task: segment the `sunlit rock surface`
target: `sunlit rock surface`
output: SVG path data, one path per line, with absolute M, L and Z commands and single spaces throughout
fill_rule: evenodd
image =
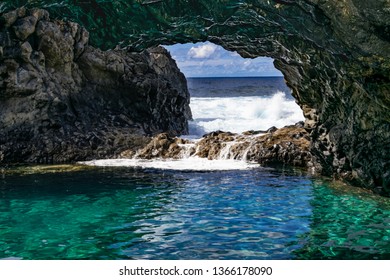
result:
M 209 40 L 231 50 L 235 50 L 245 57 L 269 56 L 275 58 L 275 66 L 282 71 L 306 117 L 305 127 L 310 133 L 312 141 L 311 150 L 318 163 L 316 169 L 324 174 L 339 177 L 384 194 L 390 194 L 390 43 L 390 2 L 386 0 L 369 1 L 365 0 L 230 0 L 207 0 L 185 1 L 173 0 L 93 1 L 64 1 L 54 4 L 50 1 L 3 1 L 0 7 L 4 12 L 27 2 L 29 6 L 47 7 L 52 15 L 81 22 L 90 32 L 92 45 L 108 49 L 120 44 L 132 50 L 140 50 L 160 44 L 192 42 Z M 25 22 L 19 22 L 15 31 L 23 37 L 30 33 Z M 10 15 L 2 23 L 8 26 L 16 16 Z M 29 45 L 23 47 L 23 54 L 29 53 Z
M 166 133 L 162 133 L 157 135 L 143 148 L 136 150 L 127 150 L 121 153 L 120 157 L 124 158 L 145 159 L 182 159 L 194 157 L 202 158 L 206 158 L 210 160 L 239 160 L 257 163 L 264 165 L 282 165 L 286 164 L 299 167 L 312 167 L 312 158 L 309 150 L 310 142 L 308 133 L 302 127 L 302 123 L 298 124 L 284 127 L 279 129 L 270 129 L 264 133 L 257 133 L 253 134 L 249 132 L 241 134 L 219 131 L 212 132 L 205 135 L 201 138 L 194 141 L 171 136 Z

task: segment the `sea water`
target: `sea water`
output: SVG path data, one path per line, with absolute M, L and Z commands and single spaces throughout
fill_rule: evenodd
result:
M 284 167 L 268 168 L 241 161 L 222 160 L 212 161 L 184 156 L 182 160 L 98 160 L 74 166 L 44 166 L 0 168 L 0 258 L 7 259 L 386 259 L 390 258 L 390 201 L 358 189 L 315 178 L 302 171 Z M 251 79 L 189 79 L 189 87 L 192 95 L 191 104 L 194 116 L 191 126 L 194 137 L 214 129 L 229 130 L 236 132 L 265 129 L 276 124 L 287 125 L 303 119 L 281 78 Z
M 56 172 L 52 169 L 35 167 L 4 174 L 0 182 L 0 258 L 5 259 L 385 259 L 390 258 L 390 203 L 388 199 L 377 197 L 350 187 L 333 185 L 326 181 L 313 178 L 297 170 L 264 168 L 260 167 L 248 170 L 206 171 L 184 171 L 129 167 L 90 167 L 85 169 Z
M 217 130 L 239 133 L 251 130 L 258 131 L 263 131 L 273 126 L 280 127 L 291 125 L 304 120 L 302 111 L 296 103 L 282 77 L 240 77 L 236 78 L 187 78 L 188 86 L 191 97 L 190 104 L 193 118 L 189 123 L 189 134 L 181 137 L 197 141 L 205 134 Z M 196 156 L 184 156 L 177 160 L 156 159 L 152 160 L 127 159 L 103 160 L 95 160 L 82 163 L 94 166 L 119 166 L 151 168 L 177 170 L 202 170 L 206 171 L 219 170 L 237 170 L 250 169 L 257 166 L 249 162 L 238 160 L 225 160 L 223 155 L 219 158 L 211 161 L 206 158 L 200 158 Z
M 304 120 L 302 111 L 291 95 L 291 91 L 286 86 L 283 78 L 279 77 L 272 77 L 262 78 L 249 77 L 245 78 L 188 78 L 188 85 L 191 96 L 191 101 L 190 105 L 194 119 L 189 123 L 190 135 L 200 136 L 206 133 L 219 130 L 240 133 L 251 130 L 266 130 L 272 126 L 281 127 L 299 122 Z

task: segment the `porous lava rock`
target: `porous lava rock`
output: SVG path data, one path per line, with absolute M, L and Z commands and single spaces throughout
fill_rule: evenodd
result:
M 96 158 L 113 157 L 126 149 L 142 147 L 150 140 L 148 136 L 167 131 L 174 135 L 187 134 L 187 120 L 191 118 L 186 80 L 167 51 L 161 47 L 150 48 L 140 53 L 134 53 L 118 49 L 105 51 L 89 46 L 89 34 L 87 30 L 74 22 L 51 19 L 46 10 L 21 8 L 1 15 L 0 43 L 0 163 L 28 162 L 49 163 L 69 162 Z
M 188 157 L 195 157 L 206 158 L 210 160 L 224 159 L 225 160 L 229 159 L 242 160 L 259 163 L 262 165 L 288 165 L 309 168 L 313 166 L 310 150 L 310 140 L 309 135 L 300 123 L 277 129 L 271 129 L 267 132 L 256 134 L 248 135 L 248 133 L 240 134 L 221 131 L 217 131 L 206 134 L 200 139 L 193 141 L 172 136 L 166 133 L 157 135 L 144 147 L 137 151 L 131 150 L 124 151 L 120 156 L 124 158 L 153 159 L 157 158 L 162 159 L 178 159 Z

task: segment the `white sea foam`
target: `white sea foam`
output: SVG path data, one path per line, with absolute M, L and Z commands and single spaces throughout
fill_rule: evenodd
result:
M 190 122 L 190 135 L 199 135 L 218 130 L 228 131 L 238 133 L 250 130 L 265 130 L 272 126 L 281 127 L 295 123 L 304 120 L 302 111 L 295 101 L 287 98 L 284 92 L 277 91 L 272 97 L 261 97 L 257 96 L 245 97 L 231 97 L 215 98 L 211 97 L 203 98 L 191 98 L 191 108 L 194 121 Z
M 278 92 L 270 97 L 251 97 L 191 98 L 191 107 L 194 120 L 190 124 L 190 135 L 186 137 L 196 142 L 205 133 L 220 130 L 238 133 L 250 130 L 265 130 L 272 126 L 281 127 L 303 120 L 302 112 L 298 105 L 292 100 L 287 99 L 283 92 Z M 194 156 L 190 156 L 190 149 L 194 144 L 182 145 L 184 149 L 180 159 L 171 159 L 167 160 L 161 159 L 146 160 L 140 159 L 117 159 L 95 160 L 79 163 L 92 166 L 121 167 L 133 167 L 151 169 L 201 171 L 244 170 L 258 167 L 258 165 L 240 160 L 234 160 L 230 159 L 230 147 L 234 142 L 230 143 L 221 151 L 219 159 L 211 160 Z M 243 158 L 247 158 L 244 154 Z
M 176 160 L 171 160 L 156 159 L 152 160 L 130 159 L 115 159 L 95 160 L 84 162 L 79 162 L 82 164 L 91 166 L 112 167 L 132 167 L 145 168 L 149 169 L 151 168 L 167 170 L 194 171 L 212 171 L 235 170 L 243 170 L 250 169 L 258 167 L 258 165 L 242 161 L 234 160 L 209 160 L 205 158 L 194 157 L 185 158 Z

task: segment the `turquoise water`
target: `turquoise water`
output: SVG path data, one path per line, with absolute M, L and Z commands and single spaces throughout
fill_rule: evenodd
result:
M 91 168 L 84 170 L 55 173 L 4 173 L 0 181 L 0 258 L 41 259 L 390 259 L 390 205 L 389 200 L 344 187 L 337 187 L 293 170 L 256 168 L 252 170 L 232 171 L 197 172 L 161 171 L 153 169 L 106 168 Z

